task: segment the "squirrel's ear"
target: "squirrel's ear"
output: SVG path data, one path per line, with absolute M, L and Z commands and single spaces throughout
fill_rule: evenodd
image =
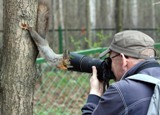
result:
M 69 50 L 65 49 L 63 53 L 63 57 L 64 59 L 68 59 L 70 54 Z

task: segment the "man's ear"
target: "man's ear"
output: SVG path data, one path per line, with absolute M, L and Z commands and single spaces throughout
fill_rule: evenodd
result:
M 126 71 L 128 70 L 128 60 L 123 53 L 120 53 L 122 60 L 122 69 Z

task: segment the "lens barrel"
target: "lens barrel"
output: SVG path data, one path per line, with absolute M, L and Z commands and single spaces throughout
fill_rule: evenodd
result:
M 70 63 L 72 67 L 70 68 L 68 68 L 68 70 L 81 72 L 92 73 L 92 66 L 96 66 L 98 77 L 99 81 L 100 80 L 104 79 L 102 78 L 103 76 L 103 70 L 104 66 L 103 66 L 105 62 L 103 61 L 105 60 L 101 60 L 96 58 L 87 57 L 87 56 L 75 53 L 70 53 Z
M 82 72 L 92 73 L 92 66 L 96 66 L 97 70 L 100 69 L 101 69 L 101 65 L 103 62 L 104 61 L 96 58 L 87 57 L 87 56 L 75 53 L 70 53 L 70 62 L 73 67 L 68 69 L 70 70 Z

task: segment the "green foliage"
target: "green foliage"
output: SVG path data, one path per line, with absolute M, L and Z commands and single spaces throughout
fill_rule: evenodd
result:
M 104 41 L 108 41 L 108 40 L 111 36 L 111 34 L 107 34 L 106 36 L 103 32 L 104 31 L 99 31 L 101 32 L 96 32 L 96 42 L 95 40 L 92 44 L 92 40 L 91 42 L 88 38 L 85 38 L 85 40 L 88 44 L 89 48 L 91 48 L 102 47 L 104 42 Z
M 107 43 L 107 42 L 111 36 L 111 34 L 104 34 L 103 31 L 99 31 L 101 32 L 96 32 L 95 39 L 95 41 L 91 40 L 86 37 L 83 38 L 79 40 L 77 40 L 73 37 L 71 35 L 70 40 L 71 42 L 75 48 L 74 49 L 75 51 L 80 50 L 82 50 L 82 47 L 80 46 L 85 45 L 82 43 L 86 43 L 88 46 L 88 48 L 92 48 L 103 47 L 105 42 Z M 105 46 L 106 48 L 106 43 Z
M 81 40 L 76 40 L 71 36 L 70 38 L 71 42 L 76 49 L 74 50 L 81 50 L 81 46 L 82 42 Z

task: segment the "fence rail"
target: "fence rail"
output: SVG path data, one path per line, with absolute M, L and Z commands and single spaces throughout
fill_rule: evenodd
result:
M 91 54 L 100 53 L 107 49 L 107 47 L 100 47 L 96 48 L 88 49 L 85 50 L 75 51 L 75 53 L 84 54 L 82 55 L 87 55 Z M 37 64 L 45 63 L 46 62 L 45 59 L 41 58 L 37 58 L 37 61 L 36 59 Z M 156 43 L 155 46 L 156 49 L 159 49 L 160 47 L 160 43 Z

